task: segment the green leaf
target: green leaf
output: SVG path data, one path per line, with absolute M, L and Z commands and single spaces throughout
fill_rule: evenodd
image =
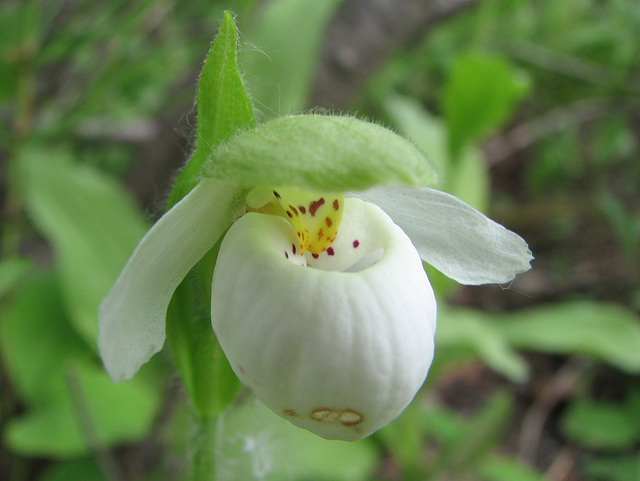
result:
M 25 174 L 25 202 L 28 213 L 38 228 L 53 245 L 61 277 L 65 300 L 75 327 L 88 342 L 94 343 L 97 336 L 97 309 L 122 267 L 147 228 L 146 222 L 129 196 L 116 181 L 89 167 L 73 163 L 66 152 L 32 148 L 22 152 L 21 161 Z
M 466 434 L 466 427 L 467 419 L 463 418 L 460 414 L 447 407 L 433 405 L 424 411 L 423 430 L 446 450 L 462 442 Z
M 589 356 L 607 363 L 629 373 L 640 373 L 640 325 L 637 315 L 617 305 L 584 300 L 562 303 L 528 309 L 511 313 L 496 322 L 496 326 L 504 333 L 510 344 L 518 348 L 560 354 L 579 354 Z
M 490 187 L 489 170 L 485 159 L 482 155 L 480 151 L 472 146 L 467 146 L 461 153 L 457 162 L 451 166 L 450 173 L 450 178 L 448 184 L 450 193 L 466 203 L 482 212 L 489 211 Z
M 616 236 L 624 251 L 627 262 L 632 265 L 637 265 L 640 261 L 640 218 L 636 211 L 625 206 L 624 202 L 615 195 L 610 190 L 604 190 L 597 194 L 596 202 L 599 209 L 604 215 L 609 222 Z
M 241 132 L 216 149 L 205 166 L 205 176 L 251 186 L 291 186 L 312 191 L 341 192 L 352 190 L 363 190 L 380 183 L 416 185 L 427 185 L 436 181 L 435 172 L 419 150 L 408 141 L 383 127 L 351 117 L 320 115 L 299 115 L 277 118 L 260 125 L 252 130 Z
M 197 134 L 195 151 L 175 182 L 168 204 L 169 209 L 189 192 L 200 181 L 203 164 L 214 148 L 239 130 L 253 127 L 255 123 L 252 105 L 245 89 L 244 82 L 237 63 L 237 54 L 238 34 L 233 16 L 228 10 L 224 15 L 219 29 L 205 62 L 199 81 L 196 103 L 197 109 Z
M 92 459 L 82 459 L 67 462 L 54 464 L 47 469 L 38 479 L 38 481 L 108 481 L 105 477 L 96 461 Z
M 31 265 L 30 261 L 26 259 L 4 259 L 0 261 L 0 298 L 12 288 L 29 269 Z
M 528 367 L 524 360 L 510 347 L 503 333 L 488 321 L 488 317 L 484 312 L 467 309 L 453 308 L 441 304 L 438 314 L 438 329 L 436 335 L 436 344 L 441 348 L 464 348 L 469 349 L 481 359 L 488 366 L 513 381 L 525 381 L 528 375 Z
M 457 159 L 465 146 L 498 127 L 507 120 L 514 106 L 524 95 L 528 88 L 527 80 L 520 74 L 515 73 L 510 63 L 505 59 L 478 53 L 469 53 L 458 58 L 453 67 L 444 93 L 443 110 L 449 134 L 449 148 L 453 158 Z
M 380 430 L 375 434 L 375 438 L 381 440 L 390 452 L 404 474 L 415 473 L 420 472 L 422 461 L 422 456 L 424 449 L 424 433 L 421 427 L 421 422 L 425 415 L 425 408 L 424 404 L 416 400 L 407 407 L 398 418 Z
M 92 351 L 71 327 L 65 314 L 57 281 L 52 275 L 45 275 L 27 279 L 18 286 L 15 300 L 10 309 L 2 313 L 0 325 L 0 345 L 4 362 L 14 384 L 25 405 L 25 413 L 8 421 L 5 436 L 6 444 L 15 452 L 29 456 L 65 457 L 87 454 L 92 448 L 109 446 L 118 442 L 138 440 L 147 433 L 158 407 L 159 397 L 155 389 L 139 380 L 121 385 L 113 384 L 99 365 Z
M 640 477 L 640 454 L 635 456 L 617 457 L 600 457 L 586 460 L 584 464 L 584 472 L 589 480 L 598 481 L 637 481 Z
M 499 442 L 505 426 L 513 409 L 513 397 L 505 391 L 497 391 L 478 412 L 464 423 L 464 435 L 457 439 L 455 443 L 445 446 L 432 469 L 436 473 L 440 470 L 453 469 L 455 474 L 453 478 L 463 478 L 462 473 L 469 472 L 475 472 L 479 463 L 486 459 L 487 454 L 493 450 Z
M 297 112 L 307 107 L 308 97 L 317 68 L 319 56 L 327 26 L 337 8 L 344 0 L 273 0 L 263 6 L 257 27 L 253 32 L 249 27 L 245 32 L 256 48 L 246 49 L 241 53 L 242 64 L 250 78 L 257 79 L 250 86 L 254 98 L 259 100 L 262 114 L 267 117 Z
M 491 456 L 482 462 L 480 467 L 481 479 L 484 481 L 547 481 L 547 478 L 542 474 L 529 467 L 522 462 L 516 459 L 504 457 Z
M 158 406 L 158 396 L 152 389 L 139 382 L 114 384 L 100 367 L 86 362 L 68 360 L 63 370 L 55 373 L 54 386 L 47 401 L 35 405 L 23 416 L 10 420 L 6 430 L 6 441 L 12 450 L 27 456 L 66 457 L 88 454 L 94 446 L 104 447 L 123 442 L 136 441 L 142 439 L 150 427 Z
M 453 448 L 453 466 L 466 465 L 470 467 L 484 458 L 488 452 L 492 451 L 500 441 L 506 424 L 512 412 L 514 401 L 512 394 L 504 390 L 499 390 L 494 393 L 482 407 L 466 424 L 466 433 L 462 442 Z
M 30 403 L 36 403 L 46 397 L 56 371 L 60 369 L 67 358 L 87 359 L 92 356 L 91 350 L 68 323 L 57 280 L 51 274 L 43 277 L 27 278 L 17 286 L 14 302 L 0 314 L 0 346 L 4 362 L 12 376 L 13 384 L 22 399 Z M 46 333 L 46 335 L 37 335 L 37 333 Z
M 570 404 L 562 419 L 562 427 L 566 435 L 574 442 L 584 447 L 606 449 L 621 449 L 632 446 L 640 437 L 640 427 L 632 416 L 621 405 L 607 402 L 601 402 L 589 399 L 577 399 Z

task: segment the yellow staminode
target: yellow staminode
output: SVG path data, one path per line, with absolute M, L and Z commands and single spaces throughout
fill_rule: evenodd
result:
M 342 217 L 344 201 L 344 194 L 324 194 L 314 193 L 288 188 L 281 188 L 273 191 L 273 193 L 284 210 L 286 218 L 290 221 L 296 231 L 300 245 L 300 256 L 308 250 L 313 254 L 319 254 L 327 250 L 335 239 Z

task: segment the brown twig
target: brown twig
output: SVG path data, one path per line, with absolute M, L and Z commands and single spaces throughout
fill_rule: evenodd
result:
M 570 358 L 550 380 L 543 386 L 537 399 L 528 411 L 523 419 L 522 428 L 518 444 L 519 457 L 528 463 L 535 464 L 537 454 L 544 427 L 554 407 L 561 401 L 574 392 L 578 381 L 587 368 L 592 364 L 588 361 L 580 358 Z
M 310 106 L 339 110 L 347 108 L 361 91 L 367 81 L 395 52 L 419 42 L 429 29 L 459 12 L 477 4 L 480 0 L 349 0 L 343 3 L 327 33 L 320 66 L 310 100 Z
M 517 41 L 510 39 L 509 43 L 502 46 L 503 50 L 512 57 L 519 60 L 562 75 L 598 85 L 609 86 L 613 83 L 617 73 L 604 66 L 589 61 L 583 58 L 550 49 L 543 46 L 523 41 Z M 636 90 L 636 86 L 631 86 L 632 90 Z
M 545 477 L 552 481 L 563 481 L 567 479 L 569 475 L 573 470 L 578 456 L 578 451 L 573 448 L 563 448 L 558 454 L 545 473 Z
M 516 153 L 553 134 L 562 131 L 570 126 L 586 123 L 616 112 L 609 99 L 597 99 L 578 102 L 572 105 L 553 109 L 540 116 L 520 124 L 503 134 L 493 138 L 485 146 L 489 165 L 496 165 L 506 160 Z

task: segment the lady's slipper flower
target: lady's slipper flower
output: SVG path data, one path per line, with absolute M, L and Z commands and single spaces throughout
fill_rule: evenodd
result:
M 343 221 L 334 242 L 321 253 L 315 254 L 313 244 L 303 256 L 295 229 L 283 217 L 253 213 L 246 214 L 234 224 L 223 241 L 213 278 L 212 301 L 212 318 L 214 330 L 238 377 L 272 410 L 296 424 L 327 438 L 358 439 L 369 434 L 398 416 L 422 385 L 433 357 L 436 311 L 435 298 L 418 254 L 409 239 L 380 208 L 368 202 L 350 198 L 345 200 Z M 333 211 L 332 200 L 324 202 Z M 307 211 L 311 204 L 297 206 Z
M 164 344 L 166 311 L 173 292 L 187 273 L 229 228 L 221 245 L 212 281 L 211 310 L 213 329 L 236 374 L 273 412 L 325 438 L 355 440 L 369 435 L 399 415 L 420 388 L 432 363 L 436 322 L 436 302 L 421 260 L 427 261 L 453 279 L 465 284 L 502 283 L 527 270 L 532 257 L 524 240 L 451 195 L 423 187 L 375 186 L 378 182 L 410 183 L 393 153 L 403 149 L 407 157 L 420 154 L 407 142 L 378 126 L 343 117 L 296 116 L 241 134 L 219 148 L 214 156 L 222 160 L 209 167 L 200 183 L 156 223 L 139 245 L 101 307 L 99 348 L 108 372 L 116 380 L 128 379 Z M 288 159 L 293 159 L 284 186 L 269 163 L 274 158 L 287 168 Z M 244 184 L 232 183 L 234 170 L 248 173 Z M 344 190 L 357 189 L 356 198 L 344 197 Z M 313 162 L 295 164 L 297 156 Z

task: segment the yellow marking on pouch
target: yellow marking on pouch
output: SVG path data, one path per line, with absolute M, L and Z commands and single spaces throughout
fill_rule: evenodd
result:
M 285 216 L 290 222 L 296 231 L 300 246 L 300 256 L 308 250 L 313 254 L 320 254 L 328 249 L 336 237 L 342 217 L 344 202 L 344 194 L 319 194 L 288 188 L 282 188 L 272 191 L 285 212 Z

